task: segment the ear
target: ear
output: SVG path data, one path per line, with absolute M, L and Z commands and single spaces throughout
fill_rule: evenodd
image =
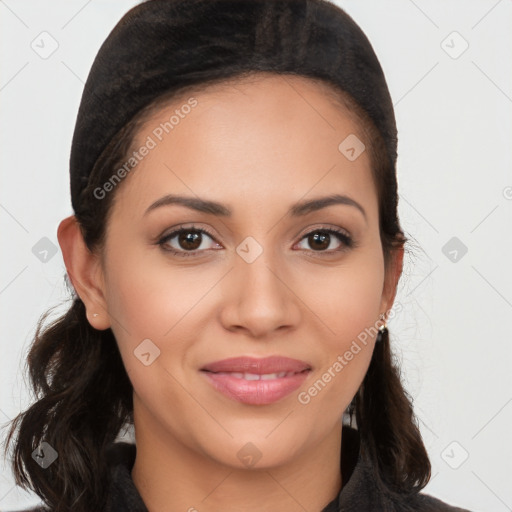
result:
M 73 215 L 61 221 L 58 228 L 57 235 L 68 275 L 74 288 L 86 307 L 87 318 L 91 326 L 99 330 L 110 328 L 110 323 L 104 291 L 103 271 L 100 257 L 89 250 L 85 243 L 76 217 Z
M 385 277 L 382 295 L 381 306 L 380 312 L 384 313 L 386 320 L 389 312 L 392 307 L 395 299 L 398 284 L 402 271 L 403 267 L 404 245 L 394 249 L 393 249 L 388 266 L 385 270 Z

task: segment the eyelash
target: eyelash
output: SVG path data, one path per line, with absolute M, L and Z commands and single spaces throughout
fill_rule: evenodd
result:
M 191 232 L 202 233 L 207 235 L 216 241 L 214 235 L 204 228 L 200 228 L 193 226 L 189 227 L 182 227 L 160 238 L 157 243 L 163 250 L 177 256 L 184 257 L 196 256 L 196 253 L 204 251 L 202 250 L 190 251 L 178 251 L 172 248 L 164 247 L 166 243 L 173 238 L 182 233 L 187 233 Z M 336 236 L 340 242 L 345 245 L 342 248 L 328 251 L 317 251 L 309 250 L 309 251 L 321 256 L 344 252 L 357 246 L 354 241 L 345 231 L 332 228 L 317 228 L 301 236 L 303 237 L 299 240 L 301 241 L 313 234 L 318 232 L 330 234 Z

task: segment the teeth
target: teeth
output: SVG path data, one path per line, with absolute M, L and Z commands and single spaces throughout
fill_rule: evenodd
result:
M 236 378 L 248 380 L 250 381 L 255 380 L 269 380 L 293 376 L 296 373 L 292 372 L 283 372 L 267 374 L 261 374 L 263 375 L 249 373 L 233 372 L 218 372 L 220 373 L 229 375 Z
M 281 373 L 265 374 L 261 375 L 261 380 L 268 380 L 278 378 L 282 378 L 287 376 L 287 372 L 279 372 Z
M 244 374 L 242 373 L 231 373 L 232 376 L 238 378 L 244 378 Z M 220 372 L 223 373 L 225 372 Z

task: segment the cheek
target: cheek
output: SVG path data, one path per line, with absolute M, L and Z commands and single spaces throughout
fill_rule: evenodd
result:
M 109 267 L 108 278 L 106 282 L 108 307 L 114 324 L 119 323 L 115 329 L 127 331 L 133 336 L 161 339 L 183 318 L 191 311 L 201 298 L 216 281 L 211 274 L 197 269 L 179 267 L 166 262 L 161 258 L 156 259 L 135 251 L 132 255 L 124 254 L 122 260 L 113 254 Z
M 207 291 L 210 279 L 194 277 L 169 265 L 156 264 L 147 256 L 135 251 L 131 254 L 127 251 L 121 255 L 112 250 L 107 266 L 106 297 L 111 323 L 111 327 L 118 344 L 124 365 L 136 392 L 144 397 L 144 403 L 150 403 L 158 397 L 180 403 L 180 399 L 175 393 L 176 383 L 165 369 L 169 366 L 169 358 L 176 366 L 181 366 L 186 355 L 187 342 L 193 333 L 193 329 L 189 328 L 190 322 L 196 326 L 195 318 L 200 310 L 193 307 Z M 170 340 L 172 340 L 172 350 L 168 350 Z M 144 356 L 148 352 L 148 357 L 145 365 Z
M 347 263 L 336 268 L 309 273 L 302 281 L 302 286 L 297 293 L 314 313 L 325 328 L 329 344 L 343 348 L 344 344 L 357 337 L 365 329 L 375 325 L 381 313 L 380 308 L 384 279 L 384 264 L 378 253 L 362 252 L 352 258 L 347 259 Z
M 356 257 L 347 259 L 347 264 L 331 270 L 330 273 L 319 272 L 307 278 L 299 295 L 307 298 L 305 302 L 315 314 L 317 324 L 322 330 L 322 371 L 330 369 L 332 380 L 337 391 L 350 394 L 352 386 L 354 394 L 370 362 L 374 342 L 379 324 L 380 309 L 384 279 L 384 264 L 377 245 L 374 251 L 361 251 Z M 328 374 L 324 380 L 330 380 Z M 337 378 L 332 378 L 333 373 Z
M 194 355 L 193 347 L 199 333 L 204 332 L 213 315 L 216 302 L 219 298 L 220 289 L 215 290 L 216 285 L 221 286 L 222 271 L 196 267 L 187 268 L 170 263 L 159 257 L 157 261 L 146 254 L 126 251 L 121 257 L 117 257 L 115 252 L 111 253 L 106 282 L 108 308 L 111 319 L 112 330 L 117 341 L 126 369 L 135 388 L 142 394 L 154 395 L 157 389 L 166 395 L 172 394 L 176 384 L 165 370 L 175 375 L 194 363 L 189 360 Z M 146 346 L 158 356 L 156 363 L 146 367 L 136 355 L 148 352 L 141 346 Z M 179 401 L 175 395 L 171 399 Z M 151 343 L 143 341 L 150 339 Z
M 353 267 L 348 266 L 333 276 L 323 278 L 316 276 L 316 287 L 309 287 L 315 290 L 314 294 L 308 293 L 314 304 L 312 308 L 322 325 L 321 349 L 322 355 L 321 362 L 314 380 L 298 394 L 298 402 L 307 408 L 309 414 L 315 416 L 329 416 L 333 422 L 349 404 L 361 384 L 370 362 L 378 326 L 379 310 L 382 289 L 383 271 L 378 263 L 368 261 L 363 272 Z

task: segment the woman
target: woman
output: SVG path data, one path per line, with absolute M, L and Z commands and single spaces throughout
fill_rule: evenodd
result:
M 325 0 L 247 1 L 148 0 L 126 13 L 99 50 L 86 83 L 75 128 L 70 165 L 73 215 L 60 222 L 58 237 L 75 298 L 69 312 L 48 327 L 40 326 L 29 356 L 30 374 L 40 399 L 14 421 L 9 437 L 17 483 L 35 490 L 51 511 L 350 511 L 461 510 L 420 492 L 430 479 L 430 463 L 407 396 L 392 361 L 386 320 L 390 319 L 406 242 L 397 214 L 396 152 L 397 140 L 393 107 L 382 70 L 367 37 L 345 12 Z M 115 441 L 130 424 L 134 427 L 136 444 Z

